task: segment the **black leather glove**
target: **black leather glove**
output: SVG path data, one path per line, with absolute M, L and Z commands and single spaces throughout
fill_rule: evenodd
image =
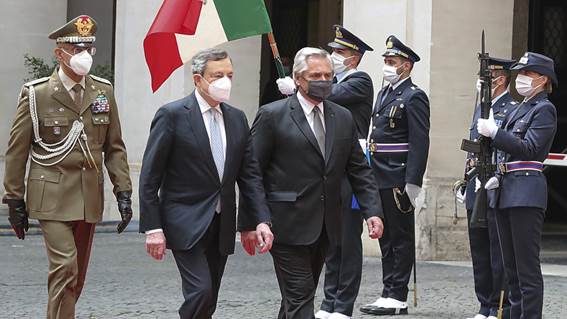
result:
M 29 227 L 28 218 L 28 214 L 26 210 L 25 201 L 22 199 L 3 199 L 3 203 L 9 205 L 9 221 L 18 238 L 24 241 L 25 237 L 25 232 L 27 232 Z
M 122 221 L 120 223 L 117 228 L 118 233 L 121 233 L 128 225 L 132 217 L 133 212 L 131 206 L 132 205 L 131 198 L 131 191 L 123 191 L 117 193 L 116 196 L 118 204 L 118 208 L 121 216 Z

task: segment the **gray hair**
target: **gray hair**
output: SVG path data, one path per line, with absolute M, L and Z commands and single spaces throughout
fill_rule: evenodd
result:
M 322 49 L 318 48 L 309 47 L 305 47 L 298 51 L 294 58 L 293 71 L 293 76 L 295 80 L 296 76 L 307 70 L 307 63 L 309 58 L 314 57 L 325 58 L 329 63 L 332 70 L 333 63 L 331 58 L 328 52 Z
M 226 59 L 227 58 L 231 59 L 228 54 L 225 50 L 214 48 L 204 49 L 204 50 L 200 51 L 194 55 L 191 61 L 191 68 L 193 74 L 197 74 L 204 75 L 208 61 L 217 61 Z

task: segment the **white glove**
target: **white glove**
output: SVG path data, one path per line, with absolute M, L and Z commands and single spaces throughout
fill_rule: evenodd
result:
M 465 203 L 466 199 L 466 191 L 463 191 L 463 186 L 461 186 L 456 192 L 456 198 L 458 202 L 462 204 Z
M 415 208 L 416 204 L 416 199 L 419 195 L 421 191 L 421 187 L 420 187 L 416 185 L 407 183 L 405 187 L 405 192 L 406 192 L 411 203 Z
M 497 177 L 495 176 L 493 176 L 487 181 L 485 185 L 485 189 L 490 190 L 495 189 L 499 187 L 499 181 Z
M 498 129 L 498 127 L 494 119 L 494 117 L 492 109 L 490 111 L 489 117 L 488 119 L 484 119 L 480 118 L 477 120 L 477 131 L 482 135 L 486 137 L 494 138 L 497 133 Z
M 497 177 L 493 176 L 487 181 L 484 187 L 486 190 L 490 190 L 495 189 L 499 187 L 499 181 Z M 477 178 L 475 178 L 475 192 L 477 192 L 481 187 L 481 183 L 479 179 Z
M 277 79 L 276 82 L 278 86 L 279 91 L 284 95 L 291 95 L 295 93 L 296 86 L 294 80 L 290 77 L 288 75 L 288 77 Z

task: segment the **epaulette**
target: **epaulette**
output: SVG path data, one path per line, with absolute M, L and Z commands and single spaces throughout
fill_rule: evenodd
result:
M 96 76 L 92 75 L 90 75 L 91 78 L 96 81 L 107 84 L 111 86 L 112 86 L 112 83 L 106 79 Z
M 26 83 L 23 85 L 27 87 L 33 86 L 37 84 L 45 82 L 49 80 L 51 78 L 49 77 L 42 77 L 44 78 L 40 78 Z

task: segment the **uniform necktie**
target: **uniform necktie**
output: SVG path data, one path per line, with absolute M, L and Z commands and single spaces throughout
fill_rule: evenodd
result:
M 334 76 L 333 79 L 332 83 L 334 84 L 338 83 L 338 80 L 336 76 Z
M 391 85 L 389 85 L 387 90 L 386 90 L 384 95 L 382 97 L 381 103 L 382 105 L 385 101 L 387 97 L 392 91 L 393 90 Z
M 209 125 L 211 138 L 210 139 L 211 149 L 214 161 L 218 171 L 219 177 L 222 181 L 224 170 L 224 162 L 225 164 L 224 151 L 220 127 L 218 117 L 222 115 L 214 108 L 209 108 L 210 116 L 210 120 Z
M 82 104 L 82 86 L 79 84 L 75 84 L 72 88 L 72 89 L 74 96 L 74 101 L 77 106 L 81 106 Z
M 314 106 L 312 113 L 313 113 L 313 130 L 318 144 L 322 154 L 325 155 L 325 130 L 319 114 L 319 108 L 318 106 Z

